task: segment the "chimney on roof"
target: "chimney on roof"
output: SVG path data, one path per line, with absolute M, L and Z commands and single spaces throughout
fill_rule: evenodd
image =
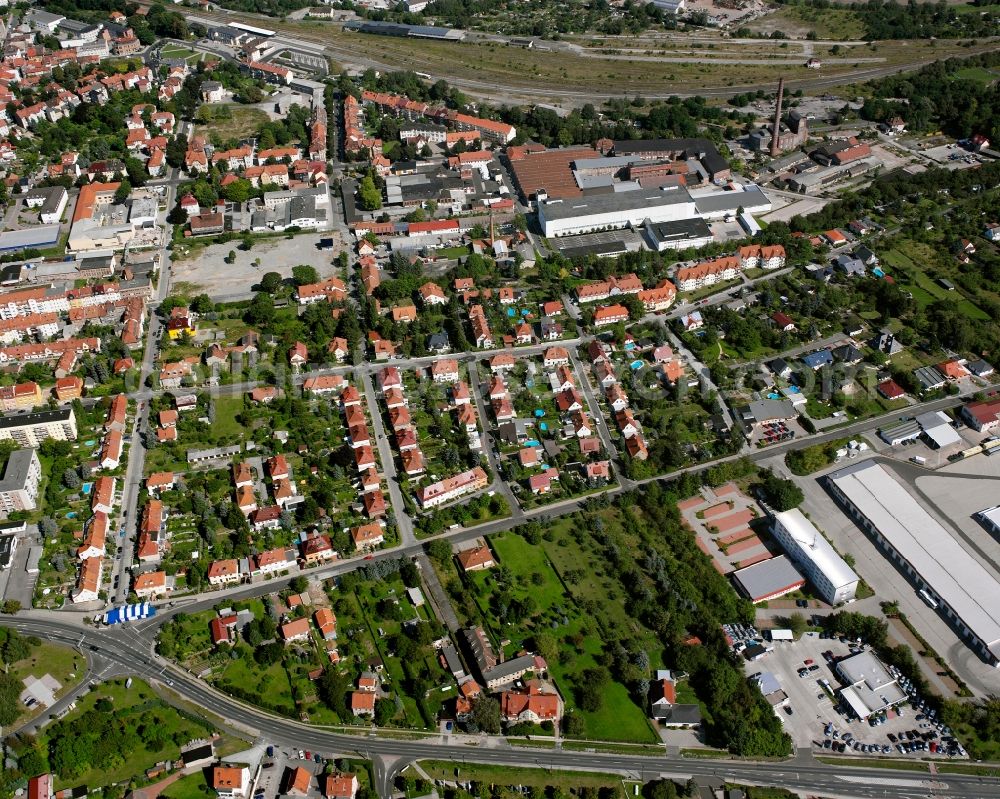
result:
M 777 157 L 780 153 L 779 141 L 781 118 L 783 94 L 784 82 L 784 78 L 779 78 L 774 120 L 770 152 L 772 158 Z

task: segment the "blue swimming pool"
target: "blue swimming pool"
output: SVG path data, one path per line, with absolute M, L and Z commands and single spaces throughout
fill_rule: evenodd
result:
M 538 446 L 540 442 L 539 441 L 535 439 L 531 439 L 524 442 L 525 447 L 531 447 Z
M 71 511 L 66 514 L 66 518 L 73 519 L 77 518 L 77 512 L 73 511 Z
M 642 360 L 636 360 L 630 363 L 630 368 L 633 370 L 637 370 L 643 367 L 644 363 Z
M 90 447 L 94 446 L 97 442 L 93 439 L 89 440 L 88 439 L 85 443 L 86 446 Z
M 772 392 L 767 395 L 768 399 L 770 399 L 774 400 L 779 399 L 779 394 Z
M 82 485 L 81 490 L 84 495 L 89 495 L 91 492 L 93 486 L 93 482 L 87 482 Z

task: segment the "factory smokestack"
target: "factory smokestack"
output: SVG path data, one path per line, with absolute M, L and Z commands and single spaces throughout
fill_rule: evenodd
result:
M 770 154 L 772 158 L 777 157 L 780 153 L 779 139 L 782 109 L 784 82 L 784 78 L 779 78 L 774 120 L 770 150 Z

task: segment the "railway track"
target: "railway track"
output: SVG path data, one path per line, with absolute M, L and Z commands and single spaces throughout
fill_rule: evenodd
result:
M 616 98 L 635 93 L 650 99 L 664 99 L 671 96 L 688 97 L 727 98 L 733 95 L 761 89 L 770 91 L 774 84 L 773 78 L 750 83 L 713 85 L 710 71 L 705 77 L 706 83 L 698 86 L 673 88 L 653 83 L 621 89 L 610 89 L 598 86 L 586 89 L 564 88 L 552 83 L 541 83 L 531 76 L 511 77 L 507 83 L 472 78 L 457 72 L 469 68 L 462 64 L 453 71 L 427 68 L 432 80 L 442 79 L 466 93 L 497 102 L 514 102 L 577 105 Z M 268 28 L 290 39 L 321 46 L 325 54 L 345 67 L 363 70 L 391 71 L 414 68 L 411 58 L 403 57 L 395 60 L 385 55 L 375 58 L 319 32 L 304 30 L 300 26 L 261 15 L 244 12 L 214 11 L 199 11 L 185 16 L 190 22 L 225 24 L 236 22 Z M 863 82 L 918 69 L 939 59 L 932 57 L 923 57 L 904 62 L 830 74 L 786 79 L 786 89 L 811 93 L 856 82 Z M 1000 49 L 1000 41 L 993 41 L 983 46 L 969 49 L 969 55 Z M 705 64 L 706 59 L 692 56 L 689 62 Z M 151 6 L 150 0 L 137 0 L 139 6 Z M 559 57 L 573 57 L 560 52 Z M 672 61 L 686 63 L 679 58 Z

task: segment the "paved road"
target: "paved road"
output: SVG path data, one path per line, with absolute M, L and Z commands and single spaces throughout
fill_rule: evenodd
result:
M 142 434 L 149 429 L 149 402 L 132 398 L 138 403 L 131 433 L 131 440 L 117 524 L 111 533 L 122 548 L 121 557 L 114 560 L 109 579 L 119 579 L 118 589 L 109 589 L 108 594 L 116 604 L 124 601 L 130 587 L 129 569 L 133 562 L 133 551 L 138 537 L 138 496 L 144 475 L 145 461 L 147 453 Z M 163 329 L 155 312 L 149 315 L 143 358 L 140 367 L 139 385 L 144 386 L 153 369 L 159 340 Z M 165 299 L 169 291 L 171 266 L 169 250 L 164 246 L 160 251 L 160 268 L 157 292 L 154 302 L 158 305 Z M 176 186 L 179 180 L 176 175 L 163 182 L 166 186 L 165 201 L 167 209 L 173 208 Z M 127 531 L 123 539 L 118 531 L 123 528 Z M 129 533 L 129 526 L 135 531 L 135 536 Z
M 574 348 L 568 350 L 570 358 L 578 379 L 582 381 L 581 386 L 588 411 L 606 452 L 615 462 L 615 471 L 619 476 L 623 474 L 619 453 L 611 435 L 610 426 L 611 415 L 603 412 L 590 380 L 590 370 L 589 365 L 585 366 L 581 363 Z
M 421 552 L 416 556 L 416 561 L 420 568 L 424 584 L 429 594 L 428 599 L 433 606 L 437 616 L 451 633 L 457 633 L 460 627 L 459 621 L 449 598 L 439 579 L 436 571 L 426 553 Z
M 481 382 L 479 370 L 479 361 L 471 358 L 467 364 L 470 392 L 475 403 L 480 427 L 482 431 L 481 442 L 493 476 L 489 489 L 497 491 L 503 495 L 509 506 L 514 518 L 523 518 L 523 511 L 510 485 L 502 476 L 498 451 L 494 435 L 491 431 L 490 420 L 482 393 L 488 390 L 488 382 Z M 483 370 L 488 374 L 488 366 Z
M 230 698 L 151 653 L 147 640 L 132 628 L 87 629 L 51 616 L 34 619 L 31 612 L 4 621 L 23 632 L 74 645 L 82 644 L 103 661 L 118 664 L 122 671 L 164 683 L 186 701 L 208 708 L 232 724 L 255 730 L 262 740 L 284 746 L 308 748 L 326 755 L 353 752 L 376 760 L 379 796 L 389 797 L 392 778 L 408 762 L 429 758 L 449 760 L 459 766 L 464 763 L 484 763 L 560 769 L 593 770 L 647 780 L 665 775 L 683 779 L 694 776 L 709 777 L 748 784 L 778 785 L 804 793 L 857 797 L 896 797 L 900 799 L 925 799 L 929 796 L 1000 799 L 1000 779 L 961 775 L 925 775 L 858 766 L 826 765 L 802 755 L 780 763 L 686 759 L 678 756 L 648 756 L 565 750 L 539 750 L 510 747 L 499 740 L 468 736 L 432 737 L 417 740 L 343 735 L 295 721 L 274 717 Z
M 365 369 L 359 376 L 362 383 L 373 425 L 382 468 L 388 488 L 397 528 L 403 547 L 415 543 L 412 521 L 407 513 L 399 477 L 391 449 L 381 415 L 381 407 L 373 384 L 371 372 Z

